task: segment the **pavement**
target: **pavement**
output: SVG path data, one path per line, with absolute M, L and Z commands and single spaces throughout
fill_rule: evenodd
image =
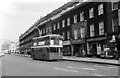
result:
M 95 58 L 85 57 L 79 57 L 67 56 L 63 56 L 63 59 L 61 60 L 68 61 L 81 62 L 95 63 L 102 64 L 106 64 L 113 65 L 120 66 L 120 58 L 119 60 L 111 59 L 105 59 L 97 58 L 93 57 Z M 27 55 L 26 55 L 22 55 L 24 56 L 31 57 Z
M 70 57 L 66 56 L 63 56 L 63 60 L 69 61 L 82 62 L 94 63 L 103 64 L 107 64 L 120 66 L 120 60 L 108 59 L 95 58 L 83 57 L 72 57 L 68 56 Z

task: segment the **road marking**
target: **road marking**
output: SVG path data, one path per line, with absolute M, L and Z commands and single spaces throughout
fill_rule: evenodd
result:
M 54 69 L 66 71 L 74 72 L 78 73 L 80 71 L 70 70 L 61 68 L 55 67 Z
M 103 76 L 105 75 L 95 74 L 93 75 L 98 76 Z
M 71 68 L 79 69 L 88 70 L 95 70 L 97 69 L 89 68 L 81 68 L 68 66 L 66 67 Z

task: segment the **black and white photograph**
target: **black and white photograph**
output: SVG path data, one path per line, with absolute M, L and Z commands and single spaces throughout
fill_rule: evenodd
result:
M 50 78 L 89 78 L 120 78 L 120 0 L 1 0 L 0 3 L 0 77 L 3 78 L 45 78 L 43 77 Z

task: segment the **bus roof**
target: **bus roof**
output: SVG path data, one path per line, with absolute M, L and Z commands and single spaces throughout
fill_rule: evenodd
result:
M 39 37 L 34 37 L 33 39 L 43 38 L 49 36 L 58 36 L 63 37 L 61 35 L 57 34 L 49 34 Z

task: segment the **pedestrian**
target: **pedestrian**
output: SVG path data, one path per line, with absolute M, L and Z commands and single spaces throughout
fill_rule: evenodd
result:
M 84 49 L 82 49 L 82 57 L 85 57 L 86 53 Z
M 93 58 L 95 55 L 95 49 L 92 47 L 91 46 L 90 52 Z

